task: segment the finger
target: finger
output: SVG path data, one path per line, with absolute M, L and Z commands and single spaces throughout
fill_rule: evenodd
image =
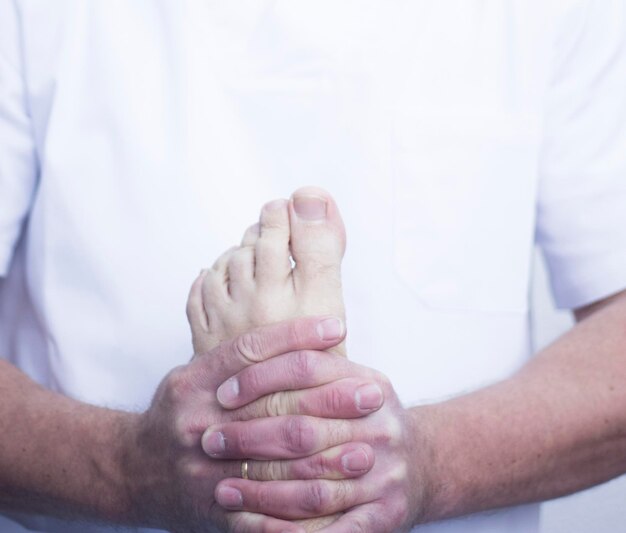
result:
M 220 482 L 217 486 L 215 492 L 215 499 L 223 507 L 229 510 L 243 510 L 251 512 L 260 512 L 273 516 L 290 520 L 323 516 L 336 513 L 360 504 L 367 500 L 369 489 L 363 484 L 358 484 L 350 480 L 332 481 L 325 480 L 305 481 L 280 481 L 260 482 L 238 479 L 228 479 Z
M 248 458 L 265 460 L 302 458 L 340 444 L 353 441 L 351 424 L 345 420 L 331 420 L 305 416 L 284 416 L 252 420 L 245 422 L 230 422 L 209 427 L 202 436 L 202 449 L 211 457 L 217 459 L 244 459 Z
M 342 378 L 353 377 L 360 377 L 370 380 L 376 379 L 378 373 L 368 368 L 351 362 L 345 358 L 325 352 L 309 350 L 302 350 L 297 352 L 281 355 L 258 364 L 247 367 L 221 384 L 217 391 L 217 399 L 223 407 L 229 409 L 235 409 L 254 401 L 269 394 L 282 391 L 298 390 L 330 383 Z
M 296 524 L 270 516 L 247 512 L 230 512 L 226 514 L 226 521 L 228 525 L 228 531 L 235 533 L 305 533 L 306 529 L 301 525 Z
M 383 403 L 383 391 L 378 384 L 357 378 L 345 378 L 322 386 L 302 390 L 276 393 L 264 397 L 235 411 L 231 412 L 236 420 L 248 420 L 272 416 L 297 415 L 306 415 L 324 418 L 345 419 L 362 417 L 380 408 Z
M 229 341 L 225 341 L 202 357 L 196 357 L 191 363 L 199 385 L 206 388 L 212 389 L 247 366 L 293 351 L 306 350 L 325 350 L 340 343 L 345 336 L 345 328 L 342 321 L 335 317 L 302 317 L 287 321 L 254 329 Z
M 348 443 L 328 449 L 316 454 L 301 459 L 266 461 L 257 461 L 249 460 L 247 464 L 247 475 L 250 480 L 259 481 L 294 480 L 326 479 L 333 480 L 355 478 L 363 475 L 373 468 L 375 460 L 374 452 L 369 445 L 360 443 Z

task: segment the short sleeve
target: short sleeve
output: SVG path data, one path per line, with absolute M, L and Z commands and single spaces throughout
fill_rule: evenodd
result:
M 20 45 L 20 34 L 18 17 L 15 4 L 9 0 L 0 0 L 0 277 L 7 273 L 16 243 L 19 238 L 24 221 L 27 217 L 36 185 L 37 177 L 37 165 L 30 118 L 28 111 Z
M 577 308 L 601 299 L 626 288 L 626 0 L 593 0 L 580 3 L 563 17 L 561 31 L 555 43 L 554 65 L 551 83 L 546 100 L 544 141 L 540 158 L 537 209 L 537 242 L 544 253 L 556 304 L 561 308 Z

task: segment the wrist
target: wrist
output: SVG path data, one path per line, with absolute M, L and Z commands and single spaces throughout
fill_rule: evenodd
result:
M 457 476 L 454 455 L 459 453 L 459 435 L 463 428 L 456 427 L 453 419 L 447 419 L 446 404 L 436 404 L 410 408 L 411 442 L 416 443 L 412 448 L 411 464 L 415 465 L 414 477 L 417 496 L 415 525 L 432 522 L 464 514 L 464 503 L 461 497 L 465 490 L 461 487 L 462 476 Z
M 141 414 L 127 413 L 118 420 L 116 431 L 118 441 L 114 455 L 118 492 L 119 497 L 116 501 L 113 510 L 117 515 L 115 522 L 141 527 L 165 528 L 170 517 L 167 512 L 177 506 L 167 499 L 167 495 L 176 494 L 172 486 L 176 479 L 175 475 L 169 471 L 170 463 L 164 459 L 162 443 L 154 429 L 152 418 L 149 411 Z
M 87 467 L 80 476 L 86 483 L 82 488 L 85 501 L 85 515 L 107 523 L 120 524 L 135 524 L 137 521 L 132 490 L 134 485 L 133 478 L 136 474 L 136 469 L 128 469 L 130 454 L 136 455 L 133 443 L 135 439 L 133 435 L 135 422 L 139 415 L 125 412 L 86 406 L 86 414 L 83 418 L 82 456 L 79 461 Z

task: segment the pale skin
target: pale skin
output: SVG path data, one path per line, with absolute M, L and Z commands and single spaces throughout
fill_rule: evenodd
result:
M 389 382 L 380 374 L 325 351 L 342 342 L 345 331 L 333 319 L 301 318 L 223 342 L 172 373 L 163 382 L 148 413 L 136 415 L 92 408 L 42 390 L 7 363 L 0 374 L 3 396 L 0 419 L 11 431 L 11 439 L 0 439 L 0 502 L 4 507 L 91 517 L 123 523 L 141 523 L 181 530 L 210 530 L 210 522 L 235 531 L 302 531 L 302 526 L 282 521 L 330 514 L 351 509 L 327 526 L 327 531 L 397 531 L 417 523 L 561 495 L 608 479 L 626 470 L 625 419 L 626 297 L 625 293 L 576 312 L 583 321 L 515 376 L 493 387 L 441 404 L 407 409 L 400 405 Z M 241 299 L 204 298 L 212 293 L 207 273 L 197 282 L 202 298 L 189 301 L 195 342 L 216 343 L 265 316 L 245 311 L 245 326 L 237 323 L 210 310 L 247 300 L 253 310 L 263 301 L 255 291 L 240 291 Z M 299 316 L 314 313 L 332 314 L 341 297 L 328 292 L 323 300 L 331 304 L 318 312 L 313 304 L 302 304 L 296 291 L 287 313 Z M 327 453 L 338 445 L 350 447 L 367 465 L 356 477 L 346 472 L 342 453 Z M 328 273 L 336 289 L 342 248 L 338 247 L 337 268 L 328 263 L 312 277 L 321 285 Z M 235 511 L 261 511 L 279 518 L 244 512 L 222 513 L 203 498 L 214 486 L 216 501 Z M 310 222 L 342 242 L 330 210 L 324 219 Z M 382 407 L 368 395 L 357 394 L 359 387 L 377 383 L 385 398 Z M 240 458 L 256 458 L 250 462 L 250 480 L 238 479 Z M 244 247 L 258 248 L 253 231 L 244 238 Z M 195 444 L 199 442 L 212 459 L 207 461 Z M 258 420 L 263 414 L 308 416 L 280 416 Z M 369 409 L 363 409 L 362 399 L 370 398 Z M 235 458 L 218 466 L 217 458 Z M 325 479 L 285 481 L 304 477 Z M 218 263 L 214 272 L 226 271 Z M 254 480 L 283 479 L 265 483 Z
M 203 449 L 213 458 L 256 457 L 249 447 L 262 436 L 266 455 L 279 459 L 302 457 L 340 443 L 354 441 L 370 443 L 376 458 L 375 466 L 363 477 L 346 480 L 308 480 L 295 485 L 298 496 L 296 507 L 284 503 L 294 492 L 294 485 L 279 481 L 271 483 L 255 481 L 255 477 L 279 479 L 280 462 L 250 461 L 250 480 L 232 478 L 217 484 L 216 500 L 226 508 L 268 513 L 289 520 L 345 512 L 323 530 L 331 532 L 403 530 L 417 524 L 502 507 L 557 497 L 607 480 L 626 472 L 626 291 L 575 311 L 578 324 L 511 378 L 477 392 L 431 406 L 403 408 L 386 377 L 338 357 L 316 352 L 303 352 L 298 371 L 284 375 L 279 372 L 280 357 L 247 368 L 219 387 L 218 400 L 227 409 L 262 403 L 274 405 L 279 414 L 301 393 L 270 394 L 272 390 L 296 390 L 360 376 L 376 380 L 386 399 L 381 409 L 364 418 L 316 420 L 281 417 L 258 420 L 244 426 L 240 421 L 212 426 L 203 435 Z M 198 316 L 208 315 L 205 331 L 215 319 L 218 339 L 238 332 L 262 318 L 266 300 L 249 287 L 255 271 L 254 248 L 258 249 L 256 231 L 249 231 L 240 249 L 226 253 L 215 274 L 203 278 L 203 292 L 196 289 Z M 319 223 L 318 231 L 334 232 L 339 243 L 343 243 L 343 229 L 331 199 L 318 192 L 333 207 Z M 336 275 L 340 266 L 326 265 L 320 272 L 329 277 L 324 302 L 340 300 Z M 286 448 L 276 437 L 289 429 L 299 446 Z M 217 296 L 220 290 L 233 294 L 230 300 Z M 237 275 L 228 274 L 235 255 Z M 283 256 L 289 252 L 283 235 Z M 335 286 L 338 298 L 329 295 Z M 283 232 L 288 232 L 286 213 Z M 275 234 L 277 229 L 276 217 L 272 225 Z

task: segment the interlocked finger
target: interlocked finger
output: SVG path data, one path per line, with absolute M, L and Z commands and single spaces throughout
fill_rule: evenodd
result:
M 213 459 L 259 459 L 263 460 L 303 458 L 327 449 L 353 440 L 353 427 L 349 420 L 329 420 L 306 416 L 281 416 L 240 422 L 232 422 L 214 425 L 206 430 L 202 438 L 202 449 Z
M 301 459 L 265 461 L 246 460 L 242 464 L 242 477 L 255 481 L 298 480 L 326 479 L 331 480 L 346 479 L 358 477 L 368 472 L 374 464 L 374 453 L 369 445 L 358 443 L 349 443 L 334 447 Z
M 330 481 L 326 480 L 306 481 L 288 481 L 256 482 L 248 480 L 234 479 L 229 479 L 219 483 L 215 492 L 216 501 L 225 508 L 231 510 L 243 510 L 253 512 L 263 512 L 269 515 L 290 520 L 330 515 L 353 507 L 362 503 L 370 497 L 367 484 L 359 484 L 352 480 Z

